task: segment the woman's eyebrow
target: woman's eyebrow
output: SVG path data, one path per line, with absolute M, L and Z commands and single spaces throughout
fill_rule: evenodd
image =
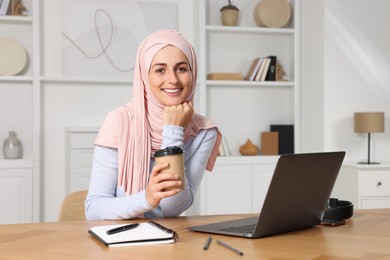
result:
M 188 65 L 190 64 L 186 61 L 181 61 L 183 62 L 178 62 L 177 65 L 182 65 L 183 64 Z
M 167 66 L 167 64 L 162 62 L 160 63 L 156 63 L 152 65 L 152 67 L 157 66 Z M 176 66 L 181 65 L 185 64 L 183 65 L 188 65 L 190 64 L 186 61 L 181 61 L 183 62 L 178 62 L 178 63 L 174 65 Z
M 152 65 L 152 67 L 157 66 L 167 66 L 167 64 L 165 63 L 156 63 Z

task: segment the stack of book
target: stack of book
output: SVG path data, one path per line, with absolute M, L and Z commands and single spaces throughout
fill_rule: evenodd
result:
M 4 15 L 8 14 L 9 7 L 10 1 L 11 0 L 0 0 L 0 15 Z
M 22 1 L 23 0 L 0 0 L 0 15 L 22 15 L 23 13 L 26 9 L 23 4 Z
M 272 55 L 271 56 L 265 57 L 259 57 L 255 58 L 245 78 L 245 80 L 254 81 L 275 81 L 276 79 L 276 69 L 277 57 Z

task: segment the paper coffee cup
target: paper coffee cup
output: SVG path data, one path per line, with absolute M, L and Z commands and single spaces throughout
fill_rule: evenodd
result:
M 182 190 L 184 189 L 184 185 L 185 179 L 184 174 L 184 153 L 183 149 L 177 146 L 170 146 L 163 149 L 159 150 L 154 153 L 155 161 L 158 165 L 159 164 L 166 162 L 170 165 L 167 167 L 160 171 L 160 173 L 168 172 L 170 173 L 177 174 L 182 182 L 182 184 L 179 188 Z

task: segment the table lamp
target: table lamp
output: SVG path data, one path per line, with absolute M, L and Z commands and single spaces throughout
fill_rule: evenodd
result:
M 359 164 L 380 164 L 377 162 L 371 162 L 370 159 L 370 135 L 371 133 L 375 133 L 384 132 L 384 112 L 357 112 L 355 113 L 354 114 L 354 132 L 359 133 L 367 133 L 368 135 L 368 155 L 367 162 L 359 162 Z

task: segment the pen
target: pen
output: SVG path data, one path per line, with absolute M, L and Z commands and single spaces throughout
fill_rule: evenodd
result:
M 136 228 L 139 224 L 137 223 L 135 224 L 131 224 L 127 225 L 112 229 L 106 231 L 107 235 L 110 235 L 125 231 L 130 230 Z
M 203 248 L 204 250 L 208 250 L 209 247 L 211 242 L 212 238 L 210 235 L 207 239 Z
M 234 248 L 219 240 L 215 241 L 218 242 L 216 243 L 226 248 L 231 250 L 236 253 L 240 255 L 244 255 L 242 254 L 244 253 Z

